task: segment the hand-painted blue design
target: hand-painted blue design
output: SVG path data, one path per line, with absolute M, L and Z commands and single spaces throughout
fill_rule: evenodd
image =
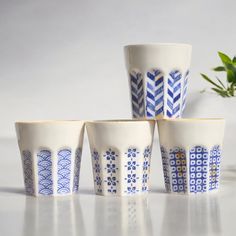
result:
M 74 176 L 73 191 L 76 192 L 78 191 L 79 187 L 79 182 L 80 172 L 81 160 L 82 152 L 82 148 L 77 148 L 75 155 L 74 171 Z
M 42 150 L 37 153 L 38 165 L 38 193 L 44 195 L 52 195 L 53 193 L 53 186 L 52 171 L 52 167 L 51 152 L 48 150 Z
M 147 75 L 146 102 L 146 116 L 149 117 L 155 117 L 160 115 L 164 115 L 163 114 L 164 107 L 163 109 L 164 103 L 164 79 L 163 74 L 160 70 L 154 69 L 148 72 L 147 71 Z
M 71 172 L 71 150 L 69 149 L 63 149 L 59 151 L 57 157 L 58 155 L 57 168 L 57 193 L 62 194 L 66 193 L 70 193 L 70 182 L 71 176 L 70 178 Z
M 149 146 L 147 146 L 144 151 L 143 156 L 143 168 L 142 185 L 142 191 L 149 191 L 148 185 L 150 169 L 151 153 L 151 147 Z
M 186 106 L 187 89 L 188 82 L 189 76 L 189 70 L 188 70 L 185 75 L 184 79 L 183 90 L 182 105 L 182 112 L 183 112 Z
M 221 152 L 220 147 L 221 146 L 217 145 L 213 147 L 210 152 L 210 158 L 209 169 L 210 167 L 209 174 L 209 190 L 218 189 L 219 187 L 220 168 L 220 166 Z
M 173 149 L 170 149 L 169 155 L 169 159 L 171 168 L 172 186 L 173 193 L 174 192 L 186 192 L 187 190 L 186 170 L 186 154 L 184 149 L 177 147 Z
M 102 184 L 101 173 L 100 158 L 99 153 L 94 149 L 92 153 L 93 165 L 94 179 L 95 185 L 95 189 L 97 193 L 102 193 Z
M 162 163 L 163 169 L 164 179 L 166 191 L 169 192 L 171 191 L 170 184 L 170 174 L 169 163 L 168 154 L 166 150 L 162 145 L 161 147 Z
M 182 76 L 180 72 L 176 70 L 173 71 L 168 74 L 168 80 L 167 99 L 167 116 L 169 117 L 176 118 L 181 116 L 181 111 L 180 107 L 181 99 L 181 78 Z
M 34 193 L 34 184 L 33 167 L 32 156 L 30 151 L 24 150 L 22 153 L 22 161 L 23 165 L 24 177 L 25 190 L 27 195 L 33 195 Z
M 206 192 L 207 190 L 207 179 L 208 159 L 208 150 L 205 148 L 201 146 L 196 146 L 191 149 L 189 154 L 190 158 L 190 167 L 189 171 L 190 177 L 190 192 L 194 193 L 201 192 Z
M 118 181 L 116 177 L 116 174 L 118 169 L 116 165 L 116 160 L 118 156 L 118 155 L 115 151 L 110 148 L 104 153 L 106 154 L 102 155 L 105 157 L 106 165 L 105 170 L 106 170 L 108 175 L 105 178 L 104 182 L 108 183 L 107 184 L 107 191 L 110 193 L 116 193 L 117 191 L 117 185 Z
M 132 106 L 133 118 L 144 117 L 145 115 L 144 96 L 143 81 L 143 77 L 141 73 L 133 71 L 134 72 L 130 73 L 130 80 L 131 92 Z
M 127 188 L 125 191 L 125 193 L 132 194 L 140 191 L 141 190 L 137 189 L 137 185 L 136 183 L 139 178 L 136 173 L 138 172 L 137 167 L 139 166 L 138 161 L 139 152 L 137 148 L 128 148 L 127 152 L 125 153 L 127 157 L 127 164 L 125 165 L 127 172 L 127 177 L 125 177 L 125 179 L 127 184 Z

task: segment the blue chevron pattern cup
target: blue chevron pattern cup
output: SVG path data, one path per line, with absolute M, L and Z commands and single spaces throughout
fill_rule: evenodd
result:
M 79 185 L 79 178 L 81 158 L 83 140 L 84 126 L 84 121 L 35 121 L 33 122 L 17 122 L 16 127 L 17 137 L 21 155 L 24 177 L 25 191 L 27 195 L 40 196 L 55 196 L 68 195 L 78 191 Z
M 147 44 L 145 45 L 129 45 L 124 47 L 125 53 L 126 66 L 128 72 L 130 87 L 132 110 L 133 118 L 140 118 L 144 117 L 149 118 L 161 118 L 165 117 L 172 118 L 181 118 L 186 105 L 187 90 L 189 75 L 189 71 L 192 45 L 182 44 Z

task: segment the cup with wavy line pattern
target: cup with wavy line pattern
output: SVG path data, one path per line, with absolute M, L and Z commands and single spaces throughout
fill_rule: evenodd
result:
M 165 43 L 154 43 L 152 44 L 148 44 L 128 45 L 124 47 L 126 66 L 129 79 L 133 119 L 134 118 L 144 117 L 151 118 L 164 118 L 162 117 L 177 118 L 182 117 L 182 115 L 186 105 L 187 91 L 192 46 L 187 44 Z
M 78 192 L 79 186 L 79 181 L 81 157 L 82 152 L 84 129 L 84 121 L 27 121 L 25 122 L 16 122 L 15 125 L 22 162 L 24 178 L 25 191 L 27 195 L 40 196 L 59 196 L 72 194 L 72 192 Z

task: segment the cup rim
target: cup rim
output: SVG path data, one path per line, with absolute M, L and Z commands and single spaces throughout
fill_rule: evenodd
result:
M 157 122 L 161 121 L 176 122 L 197 122 L 195 121 L 199 122 L 212 121 L 225 121 L 225 119 L 223 118 L 164 118 L 160 119 L 157 119 Z
M 154 43 L 150 42 L 152 43 L 145 43 L 129 44 L 124 46 L 125 50 L 126 49 L 130 47 L 161 47 L 159 46 L 164 47 L 177 47 L 175 46 L 179 47 L 177 46 L 184 47 L 188 47 L 192 48 L 192 45 L 187 43 L 166 43 L 152 42 Z
M 84 122 L 86 121 L 82 120 L 27 120 L 25 121 L 15 121 L 15 124 L 44 124 L 59 123 L 74 123 L 79 122 L 77 123 Z
M 141 119 L 117 119 L 103 120 L 99 120 L 87 121 L 86 124 L 111 124 L 124 123 L 128 123 L 143 122 L 155 122 L 155 119 L 143 119 L 139 118 Z

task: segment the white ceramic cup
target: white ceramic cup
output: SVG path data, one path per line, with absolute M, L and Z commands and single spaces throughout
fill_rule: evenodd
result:
M 187 85 L 188 85 L 189 71 L 191 56 L 192 46 L 187 44 L 179 44 L 157 43 L 155 44 L 128 45 L 124 47 L 126 66 L 128 72 L 129 78 L 131 98 L 133 118 L 144 117 L 150 118 L 155 117 L 161 118 L 166 117 L 176 118 L 181 117 L 186 105 Z
M 184 193 L 203 193 L 218 189 L 219 187 L 221 154 L 225 123 L 224 119 L 165 119 L 157 121 L 160 141 L 164 176 L 166 190 L 169 192 Z
M 80 167 L 84 130 L 84 121 L 33 121 L 31 122 L 15 122 L 16 130 L 22 161 L 26 194 L 35 196 L 44 195 L 63 195 L 78 191 L 79 181 Z
M 134 195 L 144 193 L 149 190 L 149 178 L 151 154 L 155 121 L 147 120 L 146 121 L 142 120 L 116 120 L 112 121 L 103 121 L 87 122 L 86 125 L 91 150 L 95 190 L 96 194 L 103 195 L 114 195 L 118 196 L 129 195 Z

